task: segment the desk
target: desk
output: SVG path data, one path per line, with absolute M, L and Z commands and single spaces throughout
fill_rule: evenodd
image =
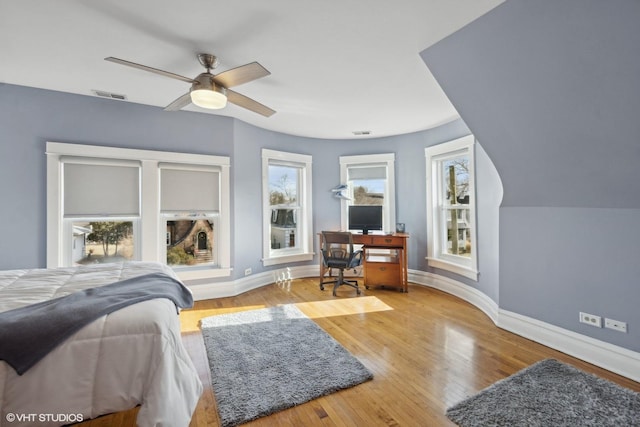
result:
M 377 287 L 390 287 L 399 288 L 401 292 L 408 292 L 408 271 L 407 240 L 410 234 L 404 233 L 394 233 L 389 235 L 383 234 L 352 234 L 353 244 L 362 245 L 363 255 L 364 288 Z M 321 283 L 328 269 L 330 274 L 330 268 L 325 268 L 320 256 L 320 281 Z M 390 253 L 376 253 L 375 249 L 387 249 Z M 319 233 L 320 248 L 322 248 L 322 234 Z

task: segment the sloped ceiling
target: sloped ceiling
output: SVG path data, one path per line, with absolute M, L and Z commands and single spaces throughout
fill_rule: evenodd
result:
M 491 157 L 500 173 L 504 188 L 503 206 L 539 206 L 640 208 L 640 187 L 637 176 L 640 152 L 640 2 L 633 0 L 606 2 L 595 0 L 509 0 L 461 30 L 422 52 L 421 56 L 464 120 Z

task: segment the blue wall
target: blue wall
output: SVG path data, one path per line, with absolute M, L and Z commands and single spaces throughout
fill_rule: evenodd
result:
M 462 121 L 458 120 L 428 131 L 386 138 L 342 141 L 304 138 L 267 131 L 227 117 L 187 112 L 168 113 L 159 108 L 11 85 L 0 85 L 0 199 L 0 231 L 8 243 L 0 246 L 0 269 L 45 267 L 46 186 L 45 142 L 50 141 L 231 156 L 232 226 L 231 234 L 233 278 L 241 278 L 245 269 L 250 267 L 254 273 L 282 268 L 278 266 L 267 268 L 262 267 L 261 178 L 261 149 L 266 148 L 313 155 L 313 183 L 314 231 L 340 228 L 340 204 L 329 191 L 339 182 L 339 156 L 346 155 L 385 153 L 396 153 L 396 215 L 398 222 L 404 222 L 411 237 L 409 241 L 409 269 L 436 272 L 428 267 L 425 260 L 427 243 L 426 227 L 425 163 L 424 148 L 466 135 L 470 132 Z M 456 278 L 478 288 L 497 302 L 498 294 L 497 227 L 486 221 L 487 225 L 479 224 L 479 239 L 482 271 L 480 283 Z M 479 203 L 493 199 L 482 195 L 496 193 L 487 178 L 485 185 L 478 189 Z M 479 157 L 478 174 L 495 170 L 490 160 Z M 479 210 L 478 214 L 493 218 L 488 207 Z
M 3 242 L 0 246 L 0 269 L 46 267 L 46 170 L 45 147 L 47 141 L 100 145 L 127 148 L 162 150 L 229 156 L 233 151 L 233 124 L 229 118 L 195 113 L 165 113 L 162 109 L 110 100 L 17 86 L 0 84 L 0 230 Z
M 255 272 L 264 271 L 260 260 L 262 256 L 261 236 L 262 224 L 255 214 L 261 207 L 261 149 L 265 148 L 313 155 L 313 190 L 314 230 L 340 229 L 340 203 L 329 190 L 339 183 L 339 156 L 394 152 L 396 156 L 396 222 L 404 222 L 411 236 L 409 240 L 409 269 L 442 273 L 428 267 L 425 260 L 427 254 L 425 177 L 426 171 L 424 148 L 469 134 L 469 130 L 461 120 L 427 131 L 391 137 L 361 140 L 324 140 L 292 136 L 272 132 L 236 121 L 234 134 L 235 140 L 235 154 L 232 159 L 234 187 L 233 195 L 235 207 L 234 216 L 237 225 L 234 230 L 236 246 L 234 253 L 236 277 L 249 266 Z M 491 161 L 481 155 L 478 161 L 478 173 L 484 177 L 482 188 L 478 188 L 478 199 L 483 201 L 481 212 L 487 217 L 487 226 L 479 225 L 480 262 L 484 267 L 481 281 L 474 282 L 452 275 L 448 275 L 478 288 L 497 302 L 498 278 L 497 250 L 498 236 L 498 226 L 491 219 L 499 204 L 493 195 L 501 193 L 499 179 Z M 282 268 L 274 265 L 271 269 Z
M 500 209 L 499 286 L 499 307 L 640 352 L 640 295 L 638 251 L 640 214 L 640 186 L 636 180 L 640 156 L 640 86 L 638 82 L 640 74 L 640 2 L 633 0 L 600 1 L 596 0 L 508 0 L 501 5 L 449 37 L 422 52 L 423 59 L 471 130 L 481 142 L 496 166 L 504 187 L 504 198 Z M 580 310 L 628 322 L 628 334 L 577 323 Z

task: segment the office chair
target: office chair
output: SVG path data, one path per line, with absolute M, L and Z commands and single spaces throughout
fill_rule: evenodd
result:
M 344 270 L 356 267 L 362 265 L 362 258 L 363 254 L 361 250 L 354 251 L 353 246 L 352 236 L 350 232 L 336 232 L 322 231 L 323 242 L 321 250 L 323 259 L 324 266 L 328 268 L 334 268 L 339 270 L 338 277 L 333 280 L 326 281 L 321 281 L 320 289 L 324 291 L 324 284 L 330 283 L 334 283 L 333 296 L 336 296 L 336 291 L 339 286 L 343 285 L 347 285 L 355 288 L 359 296 L 361 292 L 357 280 L 344 280 Z

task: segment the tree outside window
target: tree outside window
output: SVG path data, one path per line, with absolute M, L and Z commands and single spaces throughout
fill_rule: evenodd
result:
M 453 255 L 470 256 L 471 252 L 471 244 L 472 234 L 470 228 L 470 200 L 472 196 L 469 191 L 469 157 L 465 155 L 456 158 L 443 161 L 441 171 L 443 175 L 442 182 L 444 186 L 443 193 L 446 195 L 442 204 L 442 214 L 447 222 L 447 238 L 442 240 L 446 242 L 446 247 L 441 249 L 445 252 Z
M 118 261 L 134 259 L 135 253 L 133 234 L 133 221 L 92 221 L 90 222 L 75 222 L 72 224 L 73 234 L 73 249 L 75 254 L 73 262 L 79 264 L 115 262 Z
M 263 149 L 262 154 L 263 214 L 263 265 L 267 266 L 292 262 L 313 260 L 312 211 L 312 157 L 308 155 Z
M 470 135 L 459 139 L 427 148 L 425 150 L 427 177 L 427 225 L 428 235 L 427 260 L 430 266 L 453 272 L 475 280 L 478 278 L 477 265 L 475 218 L 474 161 L 474 136 Z

